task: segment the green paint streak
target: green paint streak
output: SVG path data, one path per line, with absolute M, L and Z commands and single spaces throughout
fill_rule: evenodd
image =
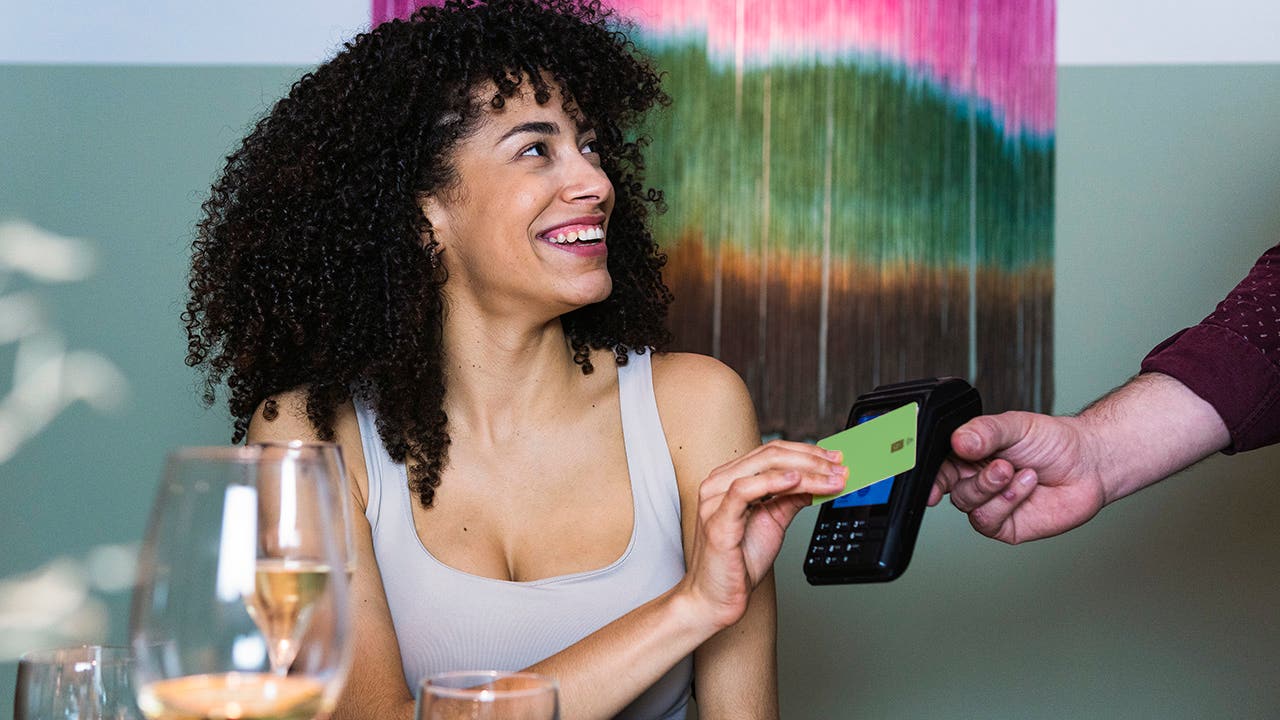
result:
M 647 129 L 654 139 L 648 162 L 650 183 L 666 191 L 669 211 L 656 222 L 661 243 L 684 237 L 700 237 L 711 246 L 722 241 L 752 252 L 762 236 L 763 118 L 762 90 L 766 74 L 771 75 L 770 247 L 817 256 L 821 251 L 823 170 L 828 152 L 832 155 L 832 249 L 834 256 L 874 263 L 903 261 L 938 266 L 967 265 L 969 252 L 969 109 L 964 100 L 948 97 L 900 68 L 858 63 L 757 68 L 743 71 L 741 100 L 735 99 L 735 73 L 710 66 L 701 47 L 666 45 L 653 54 L 675 103 L 652 117 Z M 1052 139 L 1005 136 L 980 107 L 976 130 L 978 263 L 1008 269 L 1052 263 L 1054 146 Z M 834 81 L 834 141 L 828 146 L 825 130 L 828 81 Z

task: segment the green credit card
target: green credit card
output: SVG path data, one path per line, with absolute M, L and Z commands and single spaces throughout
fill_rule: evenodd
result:
M 846 494 L 854 492 L 912 469 L 916 461 L 916 440 L 918 403 L 912 402 L 818 441 L 816 445 L 827 450 L 837 450 L 843 452 L 843 463 L 850 471 L 843 491 L 829 495 L 814 495 L 812 504 L 816 505 Z

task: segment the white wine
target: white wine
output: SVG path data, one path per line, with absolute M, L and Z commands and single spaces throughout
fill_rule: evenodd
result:
M 182 677 L 158 681 L 144 685 L 138 694 L 138 706 L 150 720 L 312 720 L 324 709 L 324 686 L 316 680 L 293 676 L 279 676 L 268 673 L 227 673 Z
M 307 628 L 315 602 L 324 593 L 330 574 L 330 567 L 322 563 L 276 559 L 260 559 L 256 565 L 254 593 L 245 599 L 247 609 L 267 641 L 268 652 L 273 669 L 282 674 L 289 666 L 298 652 L 298 644 Z

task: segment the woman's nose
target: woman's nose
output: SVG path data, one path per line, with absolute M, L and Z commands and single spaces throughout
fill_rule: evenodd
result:
M 585 155 L 580 154 L 575 160 L 571 161 L 565 186 L 565 196 L 568 201 L 580 201 L 605 202 L 611 198 L 613 189 L 611 182 L 604 170 Z

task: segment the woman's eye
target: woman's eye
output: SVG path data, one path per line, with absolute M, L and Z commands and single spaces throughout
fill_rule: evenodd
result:
M 592 140 L 583 144 L 581 150 L 584 154 L 589 153 L 599 153 L 599 140 Z
M 525 149 L 521 154 L 523 156 L 547 156 L 547 146 L 543 143 L 539 142 L 532 145 Z

